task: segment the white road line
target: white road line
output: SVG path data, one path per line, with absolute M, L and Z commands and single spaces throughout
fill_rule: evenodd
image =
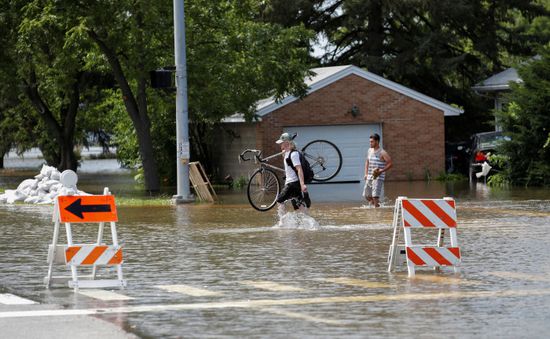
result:
M 9 305 L 24 305 L 37 304 L 37 302 L 17 296 L 9 293 L 4 293 L 6 294 L 0 294 L 0 304 Z
M 197 297 L 204 296 L 219 296 L 224 294 L 220 292 L 211 291 L 204 289 L 193 287 L 188 285 L 184 285 L 180 284 L 181 285 L 163 285 L 155 286 L 161 289 L 171 292 L 179 293 Z
M 550 277 L 547 275 L 539 275 L 523 273 L 515 272 L 496 271 L 494 272 L 490 272 L 486 273 L 488 274 L 503 278 L 508 278 L 524 280 L 530 281 L 541 282 L 550 282 Z
M 322 278 L 317 280 L 324 281 L 339 284 L 367 288 L 388 288 L 391 286 L 388 284 L 376 282 L 373 282 L 365 280 L 351 278 L 345 277 L 341 277 L 337 278 Z
M 304 289 L 288 285 L 285 285 L 269 281 L 255 281 L 245 280 L 243 281 L 239 281 L 239 283 L 245 285 L 260 289 L 277 292 L 299 292 L 304 291 Z
M 287 317 L 305 320 L 313 322 L 322 323 L 333 325 L 342 325 L 344 322 L 340 320 L 335 320 L 322 318 L 309 315 L 301 313 L 293 312 L 278 308 L 271 307 L 267 308 L 268 307 L 261 307 L 263 308 L 258 308 L 258 310 Z
M 371 295 L 304 298 L 273 300 L 275 299 L 233 301 L 201 303 L 155 305 L 145 305 L 103 308 L 80 309 L 47 310 L 25 311 L 0 312 L 0 318 L 33 317 L 112 314 L 152 312 L 194 310 L 215 309 L 242 308 L 259 308 L 273 306 L 296 305 L 312 305 L 346 303 L 362 303 L 396 301 L 418 301 L 452 299 L 483 298 L 531 297 L 536 296 L 546 296 L 550 295 L 550 289 L 540 289 L 536 290 L 511 290 L 489 291 L 453 292 L 443 293 L 419 293 L 388 295 Z
M 109 291 L 97 289 L 80 289 L 77 293 L 88 297 L 105 301 L 126 300 L 131 300 L 135 298 Z

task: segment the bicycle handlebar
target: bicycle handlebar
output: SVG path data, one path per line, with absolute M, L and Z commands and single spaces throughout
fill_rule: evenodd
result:
M 254 154 L 255 162 L 258 161 L 262 162 L 261 157 L 262 151 L 253 149 L 246 149 L 246 150 L 242 152 L 239 156 L 239 162 L 244 161 L 248 161 L 252 159 L 245 156 L 249 153 L 253 153 Z
M 247 155 L 249 153 L 253 153 L 255 162 L 264 162 L 268 161 L 261 158 L 262 152 L 261 150 L 251 149 L 246 149 L 240 154 L 238 158 L 240 163 L 243 161 L 248 161 L 252 158 L 248 158 Z M 293 140 L 297 137 L 298 133 L 294 132 L 295 133 L 290 134 L 291 140 Z M 267 157 L 270 158 L 272 157 Z

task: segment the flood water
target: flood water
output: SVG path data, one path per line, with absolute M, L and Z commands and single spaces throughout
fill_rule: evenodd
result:
M 59 304 L 64 309 L 101 309 L 95 316 L 108 320 L 141 337 L 167 338 L 232 336 L 291 338 L 344 337 L 545 337 L 550 327 L 550 191 L 545 189 L 491 189 L 482 184 L 425 182 L 387 182 L 384 208 L 374 209 L 363 206 L 360 184 L 330 184 L 309 186 L 313 202 L 309 218 L 297 216 L 280 225 L 276 211 L 257 212 L 248 205 L 244 190 L 219 190 L 220 202 L 158 207 L 118 207 L 118 236 L 124 243 L 124 273 L 129 287 L 113 291 L 133 299 L 120 301 L 98 300 L 64 287 L 45 289 L 41 281 L 47 272 L 46 253 L 53 234 L 52 206 L 0 205 L 0 293 L 12 293 L 45 304 Z M 438 272 L 418 267 L 416 278 L 407 278 L 406 266 L 400 266 L 392 273 L 387 272 L 387 256 L 392 234 L 393 202 L 399 195 L 414 198 L 441 198 L 447 196 L 457 199 L 458 237 L 462 255 L 461 273 L 445 268 Z M 131 194 L 131 175 L 105 176 L 106 185 L 85 175 L 79 189 L 100 194 L 104 186 L 116 185 L 121 195 Z M 98 225 L 72 225 L 75 243 L 94 243 Z M 435 243 L 435 234 L 419 231 L 417 241 Z M 12 189 L 10 178 L 1 176 L 0 187 Z M 207 292 L 193 293 L 181 286 L 193 287 Z M 56 266 L 56 273 L 69 273 L 65 266 Z M 108 269 L 102 273 L 113 276 L 114 270 Z M 60 242 L 65 241 L 63 227 Z

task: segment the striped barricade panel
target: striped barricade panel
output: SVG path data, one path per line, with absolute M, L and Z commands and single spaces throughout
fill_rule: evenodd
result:
M 452 228 L 457 226 L 457 220 L 455 204 L 454 200 L 448 199 L 402 199 L 403 227 L 423 227 L 446 228 Z
M 66 263 L 75 266 L 98 265 L 117 265 L 122 264 L 123 259 L 122 248 L 113 246 L 101 245 L 75 245 L 73 246 L 68 246 L 65 251 L 65 257 Z
M 459 247 L 441 247 L 419 246 L 413 246 L 411 247 L 406 247 L 406 252 L 408 260 L 409 260 L 417 266 L 431 266 L 435 267 L 440 266 L 455 266 L 459 264 L 461 259 Z

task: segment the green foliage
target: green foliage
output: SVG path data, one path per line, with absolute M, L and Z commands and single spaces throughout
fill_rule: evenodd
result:
M 274 95 L 278 99 L 289 93 L 299 96 L 305 95 L 306 87 L 302 80 L 308 72 L 308 44 L 313 35 L 301 26 L 285 28 L 279 25 L 256 21 L 258 1 L 224 1 L 196 0 L 186 3 L 190 114 L 199 121 L 216 121 L 235 112 L 244 112 L 250 120 L 255 104 L 258 100 Z
M 87 134 L 97 128 L 93 126 L 95 121 L 102 116 L 101 112 L 85 113 L 99 99 L 97 92 L 105 85 L 102 80 L 106 75 L 98 69 L 91 69 L 84 61 L 90 57 L 90 43 L 86 40 L 74 38 L 76 18 L 69 14 L 62 1 L 1 1 L 0 27 L 2 32 L 2 67 L 0 67 L 0 126 L 0 130 L 5 142 L 17 148 L 18 152 L 22 152 L 32 147 L 39 147 L 48 163 L 61 169 L 68 168 L 76 169 L 78 157 L 73 151 L 74 146 L 85 146 Z
M 312 35 L 301 26 L 286 28 L 280 26 L 256 21 L 258 1 L 234 1 L 194 0 L 185 2 L 187 53 L 187 70 L 190 128 L 193 160 L 199 160 L 209 169 L 214 168 L 210 148 L 214 146 L 211 125 L 228 115 L 243 111 L 251 120 L 255 102 L 271 95 L 280 98 L 288 92 L 299 96 L 305 95 L 306 87 L 302 80 L 308 71 L 308 43 Z M 100 46 L 105 57 L 85 59 L 91 67 L 104 67 L 109 50 L 113 51 L 121 65 L 124 79 L 130 86 L 132 93 L 119 93 L 128 101 L 124 107 L 132 118 L 124 122 L 118 117 L 115 141 L 119 145 L 120 157 L 124 164 L 135 167 L 140 165 L 147 185 L 147 168 L 138 162 L 144 162 L 142 149 L 144 142 L 152 142 L 154 160 L 160 173 L 160 180 L 167 185 L 175 182 L 175 133 L 174 100 L 173 93 L 158 92 L 144 89 L 144 82 L 149 70 L 173 64 L 173 51 L 171 39 L 173 35 L 171 2 L 153 2 L 113 1 L 92 1 L 71 5 L 80 19 L 72 31 L 78 37 L 84 31 Z M 129 106 L 134 98 L 140 113 L 133 112 Z M 149 135 L 141 133 L 145 128 L 150 130 Z M 139 133 L 130 130 L 130 122 Z M 146 99 L 147 107 L 141 105 Z M 108 62 L 113 68 L 113 60 Z
M 490 176 L 487 180 L 487 185 L 493 187 L 497 187 L 502 188 L 507 187 L 511 184 L 507 176 L 503 173 L 495 173 Z
M 161 196 L 142 198 L 133 198 L 117 196 L 116 201 L 117 205 L 120 206 L 141 207 L 144 206 L 168 206 L 173 204 L 171 200 L 171 196 L 167 195 L 159 195 Z
M 353 63 L 439 99 L 465 107 L 466 114 L 447 126 L 457 133 L 470 133 L 488 126 L 489 111 L 479 108 L 488 103 L 470 91 L 472 85 L 533 51 L 534 47 L 548 41 L 550 34 L 549 14 L 538 3 L 549 5 L 549 1 L 463 0 L 423 0 L 407 1 L 343 0 L 333 1 L 311 0 L 190 0 L 185 2 L 186 20 L 189 112 L 193 160 L 199 160 L 211 171 L 215 170 L 212 148 L 216 146 L 212 126 L 226 116 L 240 111 L 252 120 L 257 100 L 272 96 L 279 99 L 289 93 L 302 97 L 306 89 L 303 80 L 311 66 L 309 52 L 316 35 L 328 37 L 329 51 L 319 62 L 331 65 Z M 85 144 L 88 133 L 105 133 L 113 136 L 112 142 L 118 147 L 118 157 L 126 167 L 140 168 L 141 179 L 146 177 L 142 148 L 150 142 L 153 155 L 147 160 L 157 165 L 161 182 L 169 185 L 175 181 L 175 140 L 174 93 L 150 90 L 147 86 L 149 70 L 173 64 L 173 14 L 171 1 L 113 0 L 0 0 L 0 60 L 0 153 L 15 145 L 19 152 L 39 145 L 50 165 L 59 161 L 61 139 L 70 138 L 77 146 Z M 510 175 L 517 184 L 547 183 L 548 163 L 536 159 L 548 159 L 550 134 L 543 115 L 548 116 L 548 69 L 539 64 L 532 74 L 523 74 L 526 92 L 517 91 L 509 110 L 508 120 L 512 137 Z M 23 88 L 36 90 L 52 118 L 46 121 L 37 96 L 30 97 Z M 67 113 L 77 103 L 78 111 L 74 127 L 69 122 Z M 527 141 L 528 131 L 537 135 Z M 130 110 L 132 102 L 140 107 L 136 110 Z M 125 83 L 131 92 L 122 91 Z M 120 65 L 118 73 L 112 67 Z M 531 82 L 542 86 L 533 88 Z
M 248 184 L 248 179 L 244 176 L 239 176 L 239 177 L 234 183 L 234 187 L 241 189 L 247 186 Z
M 459 173 L 458 173 L 440 173 L 436 178 L 437 181 L 449 182 L 464 181 L 469 179 L 464 175 Z
M 290 2 L 283 0 L 268 0 L 263 11 L 269 20 L 287 25 L 304 24 L 329 41 L 328 49 L 319 59 L 320 63 L 330 65 L 354 64 L 438 99 L 464 108 L 465 113 L 459 117 L 452 117 L 446 125 L 446 135 L 448 140 L 466 140 L 473 132 L 489 130 L 494 119 L 490 111 L 492 101 L 477 95 L 471 90 L 472 86 L 509 66 L 520 57 L 531 57 L 536 47 L 550 40 L 549 3 L 545 0 L 546 8 L 537 0 L 512 1 L 506 0 L 410 0 L 340 0 L 336 1 L 302 0 Z
M 504 129 L 511 138 L 511 140 L 503 144 L 502 153 L 509 158 L 504 174 L 512 184 L 527 185 L 550 186 L 550 147 L 548 147 L 548 141 L 550 130 L 550 44 L 540 51 L 539 57 L 532 59 L 519 67 L 518 72 L 523 82 L 519 84 L 512 84 L 512 91 L 509 97 L 510 103 L 499 115 Z
M 490 164 L 495 168 L 503 168 L 503 169 L 507 167 L 510 160 L 508 156 L 507 155 L 498 153 L 499 154 L 493 154 L 489 155 L 488 160 L 489 164 Z

